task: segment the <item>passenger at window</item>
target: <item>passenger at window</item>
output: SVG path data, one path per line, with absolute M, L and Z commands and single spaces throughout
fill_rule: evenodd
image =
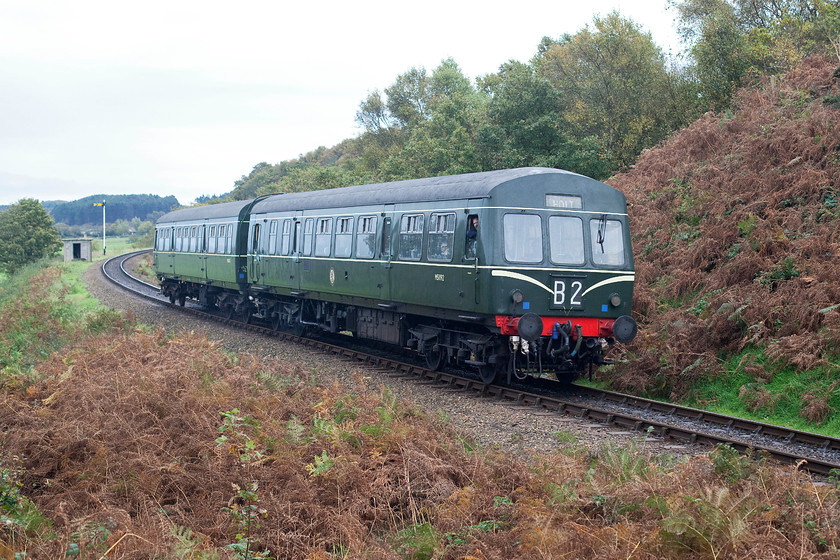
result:
M 478 225 L 478 218 L 476 215 L 468 216 L 468 224 L 466 234 L 465 258 L 470 259 L 474 259 L 476 256 L 476 244 Z
M 477 236 L 478 222 L 478 216 L 472 216 L 469 221 L 468 228 L 466 234 L 467 239 L 475 240 Z

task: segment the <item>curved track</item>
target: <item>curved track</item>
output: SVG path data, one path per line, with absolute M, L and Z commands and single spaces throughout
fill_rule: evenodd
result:
M 411 376 L 423 382 L 454 390 L 477 393 L 485 397 L 532 408 L 539 413 L 571 415 L 622 429 L 645 433 L 687 444 L 726 444 L 742 452 L 755 451 L 818 474 L 827 475 L 834 469 L 840 469 L 840 439 L 686 407 L 603 390 L 576 386 L 567 394 L 559 394 L 555 391 L 539 394 L 532 388 L 526 388 L 486 385 L 479 380 L 454 372 L 435 371 L 394 358 L 371 355 L 369 349 L 353 349 L 321 340 L 300 337 L 258 325 L 246 324 L 222 317 L 190 302 L 184 307 L 175 306 L 160 294 L 158 287 L 133 277 L 124 268 L 128 260 L 149 251 L 139 251 L 111 258 L 102 264 L 102 271 L 109 280 L 134 294 L 179 310 L 269 336 L 277 336 L 316 349 L 356 360 L 396 375 Z

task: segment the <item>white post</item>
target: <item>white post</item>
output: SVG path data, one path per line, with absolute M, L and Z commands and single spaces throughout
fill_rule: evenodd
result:
M 107 254 L 106 253 L 106 237 L 105 239 L 106 231 L 105 206 L 105 201 L 102 202 L 103 220 L 103 255 Z
M 93 203 L 94 206 L 102 206 L 103 226 L 102 225 L 103 232 L 103 255 L 107 254 L 106 253 L 106 226 L 105 207 L 106 203 L 104 201 L 100 203 Z

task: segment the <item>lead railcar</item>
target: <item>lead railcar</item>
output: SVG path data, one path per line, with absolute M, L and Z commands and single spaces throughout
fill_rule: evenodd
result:
M 271 196 L 240 203 L 183 209 L 158 219 L 155 264 L 164 291 L 172 300 L 190 297 L 246 321 L 258 319 L 278 328 L 340 332 L 413 349 L 435 370 L 447 363 L 474 366 L 485 382 L 548 372 L 568 382 L 590 367 L 606 363 L 605 352 L 616 340 L 627 343 L 636 335 L 636 324 L 630 316 L 634 276 L 625 198 L 621 192 L 592 179 L 557 169 L 523 168 Z M 226 235 L 237 241 L 220 242 Z

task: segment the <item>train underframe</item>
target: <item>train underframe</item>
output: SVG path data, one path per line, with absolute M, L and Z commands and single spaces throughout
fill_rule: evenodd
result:
M 485 383 L 508 382 L 552 374 L 562 383 L 570 383 L 595 367 L 611 363 L 605 359 L 606 352 L 614 343 L 613 338 L 582 336 L 579 326 L 574 327 L 571 321 L 555 325 L 551 336 L 542 336 L 541 319 L 532 313 L 518 319 L 520 327 L 518 335 L 502 335 L 499 328 L 488 328 L 484 324 L 439 320 L 392 311 L 387 304 L 375 309 L 344 304 L 258 292 L 244 293 L 201 284 L 162 279 L 161 293 L 183 306 L 188 297 L 205 307 L 218 309 L 228 318 L 246 323 L 259 322 L 277 330 L 286 330 L 302 336 L 306 331 L 337 333 L 346 332 L 361 339 L 377 341 L 412 350 L 425 360 L 427 367 L 436 370 L 448 365 L 474 368 Z

